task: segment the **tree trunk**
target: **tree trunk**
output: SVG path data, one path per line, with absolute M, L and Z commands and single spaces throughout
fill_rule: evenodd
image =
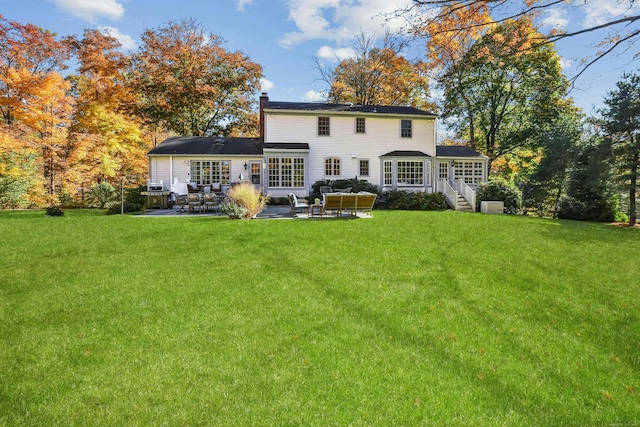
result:
M 629 196 L 629 226 L 635 226 L 637 218 L 636 205 L 636 196 L 637 186 L 636 186 L 638 171 L 638 166 L 640 154 L 636 151 L 633 156 L 633 161 L 631 169 L 630 179 Z

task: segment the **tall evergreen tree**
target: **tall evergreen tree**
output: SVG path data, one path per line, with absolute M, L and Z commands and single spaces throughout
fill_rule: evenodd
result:
M 640 76 L 625 74 L 622 81 L 617 83 L 617 89 L 610 92 L 604 100 L 606 107 L 602 112 L 604 127 L 609 139 L 615 164 L 616 180 L 627 190 L 629 199 L 629 225 L 635 225 L 637 217 L 636 196 L 638 189 L 638 178 L 640 163 Z

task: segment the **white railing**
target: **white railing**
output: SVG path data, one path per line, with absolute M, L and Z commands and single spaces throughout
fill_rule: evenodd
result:
M 443 191 L 443 192 L 446 198 L 449 202 L 455 211 L 456 208 L 457 210 L 457 193 L 449 183 L 447 180 L 443 179 L 440 180 Z
M 465 199 L 470 205 L 474 212 L 476 211 L 476 192 L 466 183 L 465 183 L 463 179 L 458 179 L 460 191 Z

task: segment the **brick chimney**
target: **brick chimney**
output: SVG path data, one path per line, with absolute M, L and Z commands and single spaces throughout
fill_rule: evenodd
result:
M 265 135 L 265 122 L 264 109 L 269 100 L 267 92 L 262 92 L 260 98 L 259 122 L 260 139 L 264 143 Z

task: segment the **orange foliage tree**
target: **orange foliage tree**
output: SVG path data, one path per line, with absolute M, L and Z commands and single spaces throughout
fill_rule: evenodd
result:
M 68 190 L 72 194 L 95 183 L 107 181 L 113 184 L 118 184 L 122 176 L 136 175 L 142 177 L 147 170 L 146 153 L 150 147 L 150 139 L 145 140 L 141 124 L 136 118 L 127 112 L 127 107 L 135 102 L 135 94 L 125 75 L 130 62 L 129 58 L 119 51 L 120 43 L 113 37 L 95 30 L 85 30 L 83 38 L 75 42 L 74 46 L 78 62 L 78 74 L 69 78 L 73 83 L 76 100 L 75 112 L 67 147 L 68 169 L 66 174 Z
M 181 135 L 207 136 L 220 134 L 229 135 L 237 128 L 246 127 L 253 109 L 255 96 L 260 88 L 261 66 L 253 62 L 242 52 L 231 52 L 223 48 L 221 39 L 216 35 L 207 33 L 193 20 L 171 22 L 160 28 L 146 30 L 142 36 L 142 45 L 137 53 L 133 55 L 132 70 L 133 81 L 138 96 L 137 113 L 149 123 Z
M 69 39 L 58 40 L 54 34 L 30 24 L 22 24 L 7 20 L 0 16 L 0 97 L 0 111 L 2 123 L 0 143 L 3 149 L 10 149 L 26 159 L 36 155 L 37 169 L 41 171 L 40 183 L 44 185 L 49 195 L 53 195 L 60 184 L 61 155 L 64 144 L 71 111 L 71 97 L 67 95 L 69 85 L 58 72 L 65 68 L 64 62 L 70 57 Z M 32 204 L 43 203 L 41 188 L 31 188 L 26 191 L 25 198 Z
M 334 70 L 324 70 L 316 60 L 322 79 L 330 86 L 327 98 L 330 103 L 352 103 L 358 105 L 404 105 L 418 108 L 433 109 L 434 105 L 428 102 L 429 90 L 429 82 L 424 62 L 418 61 L 411 61 L 401 55 L 406 43 L 389 33 L 386 34 L 381 47 L 375 46 L 375 37 L 361 33 L 355 44 L 355 57 L 341 60 Z

